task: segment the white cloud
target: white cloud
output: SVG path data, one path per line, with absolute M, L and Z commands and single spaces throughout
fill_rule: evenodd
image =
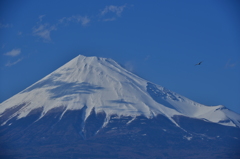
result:
M 66 17 L 64 17 L 60 19 L 59 22 L 60 23 L 64 23 L 64 22 L 66 19 Z
M 107 6 L 104 8 L 105 9 L 101 11 L 101 15 L 103 16 L 110 12 L 115 13 L 119 18 L 121 15 L 121 14 L 126 6 L 127 5 L 119 6 L 109 5 L 111 6 Z
M 23 58 L 18 59 L 17 61 L 13 62 L 9 62 L 4 65 L 8 67 L 9 67 L 18 63 L 21 61 L 22 61 Z
M 16 34 L 21 35 L 22 35 L 22 32 L 20 31 Z
M 51 36 L 50 36 L 52 31 L 57 30 L 57 26 L 58 28 L 60 24 L 65 23 L 71 22 L 82 23 L 80 24 L 84 26 L 87 25 L 90 21 L 90 19 L 86 16 L 74 15 L 70 17 L 64 17 L 59 20 L 59 22 L 53 25 L 49 25 L 48 23 L 42 23 L 43 17 L 46 15 L 40 15 L 39 18 L 39 22 L 37 22 L 37 25 L 33 27 L 32 32 L 34 36 L 38 36 L 44 40 L 45 41 L 51 41 Z
M 41 23 L 44 16 L 45 18 L 45 15 L 41 15 L 39 16 L 39 20 Z
M 37 26 L 34 26 L 33 29 L 33 35 L 38 36 L 42 38 L 46 41 L 51 41 L 51 39 L 50 35 L 52 31 L 57 29 L 54 25 L 50 26 L 49 24 L 45 23 L 46 24 L 41 24 Z
M 84 26 L 87 25 L 90 21 L 90 19 L 86 16 L 74 15 L 70 17 L 64 17 L 59 20 L 60 23 L 73 22 L 82 23 L 80 24 Z
M 21 49 L 12 49 L 12 50 L 4 54 L 4 55 L 13 57 L 17 56 L 21 53 Z
M 89 23 L 90 21 L 90 19 L 86 17 L 82 17 L 81 20 L 82 25 L 85 25 Z
M 13 26 L 9 24 L 4 24 L 0 23 L 0 28 L 9 28 Z
M 32 28 L 32 33 L 34 36 L 38 36 L 44 40 L 46 42 L 47 42 L 51 41 L 51 37 L 50 36 L 51 32 L 57 29 L 56 25 L 50 25 L 47 23 L 42 24 L 44 23 L 42 23 L 43 19 L 44 16 L 45 18 L 45 15 L 41 15 L 37 18 L 39 18 L 39 20 L 36 25 Z
M 225 65 L 225 69 L 229 68 L 233 68 L 236 67 L 237 63 L 235 61 L 235 63 L 231 61 L 233 60 L 229 59 Z

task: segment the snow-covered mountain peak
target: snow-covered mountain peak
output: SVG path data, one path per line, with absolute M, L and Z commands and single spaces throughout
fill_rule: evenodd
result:
M 75 67 L 73 68 L 81 67 L 83 65 L 99 65 L 101 62 L 101 64 L 105 62 L 108 63 L 109 63 L 120 66 L 115 62 L 115 61 L 109 58 L 98 57 L 94 56 L 86 57 L 88 56 L 79 55 L 78 56 L 68 62 L 65 66 L 66 67 Z
M 3 124 L 12 118 L 17 117 L 18 119 L 25 117 L 33 111 L 40 110 L 42 114 L 40 118 L 44 116 L 48 112 L 53 109 L 62 108 L 62 117 L 67 110 L 74 110 L 85 109 L 84 119 L 87 119 L 93 109 L 97 112 L 105 112 L 108 119 L 111 115 L 124 116 L 137 116 L 142 115 L 151 118 L 159 114 L 161 114 L 167 117 L 173 122 L 175 123 L 172 117 L 176 115 L 180 115 L 193 118 L 204 119 L 212 122 L 230 126 L 239 126 L 240 116 L 237 114 L 221 106 L 206 106 L 195 102 L 155 84 L 149 82 L 137 76 L 123 68 L 113 60 L 105 58 L 93 57 L 87 57 L 79 55 L 58 69 L 11 98 L 0 104 L 0 117 L 10 110 L 14 110 L 14 112 Z

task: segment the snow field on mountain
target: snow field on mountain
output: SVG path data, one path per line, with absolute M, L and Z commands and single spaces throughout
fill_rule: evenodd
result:
M 223 106 L 207 106 L 197 103 L 162 87 L 151 83 L 131 73 L 123 68 L 114 61 L 110 59 L 94 57 L 87 57 L 80 55 L 75 58 L 58 69 L 45 77 L 11 98 L 0 104 L 0 114 L 3 114 L 5 110 L 12 108 L 25 103 L 25 105 L 8 119 L 8 120 L 16 116 L 19 119 L 25 117 L 33 110 L 39 108 L 43 108 L 42 117 L 50 110 L 62 106 L 66 108 L 62 113 L 62 117 L 67 110 L 76 110 L 81 109 L 86 105 L 85 121 L 94 107 L 96 112 L 105 112 L 108 117 L 114 114 L 121 116 L 136 116 L 143 115 L 149 118 L 151 118 L 161 113 L 174 122 L 171 117 L 175 115 L 181 115 L 194 118 L 205 119 L 211 122 L 229 126 L 239 126 L 240 116 L 232 111 L 219 108 L 223 108 Z

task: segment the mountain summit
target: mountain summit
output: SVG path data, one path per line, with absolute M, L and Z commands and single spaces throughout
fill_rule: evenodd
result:
M 111 154 L 126 158 L 120 152 L 125 152 L 126 148 L 118 145 L 127 146 L 127 150 L 137 145 L 136 151 L 144 150 L 145 155 L 161 156 L 158 152 L 161 146 L 165 148 L 169 147 L 173 152 L 178 152 L 178 149 L 172 150 L 177 147 L 188 146 L 193 147 L 193 154 L 201 154 L 196 146 L 210 147 L 219 153 L 231 143 L 239 142 L 240 122 L 240 115 L 232 111 L 221 105 L 217 106 L 208 106 L 200 104 L 160 86 L 143 79 L 137 76 L 123 68 L 112 59 L 93 57 L 87 57 L 80 55 L 16 95 L 0 104 L 0 136 L 2 144 L 21 145 L 25 146 L 25 152 L 21 148 L 10 150 L 5 150 L 12 153 L 21 152 L 33 156 L 41 152 L 46 153 L 45 149 L 41 146 L 41 151 L 37 150 L 39 145 L 44 146 L 64 144 L 70 145 L 81 144 L 82 150 L 91 151 L 104 158 L 102 152 L 91 149 L 105 143 L 112 148 L 122 150 Z M 156 146 L 155 154 L 150 154 L 150 150 L 145 149 L 147 145 Z M 37 147 L 34 155 L 27 147 Z M 144 156 L 132 154 L 129 156 L 140 158 Z M 212 148 L 217 144 L 222 145 L 221 148 Z M 95 158 L 98 156 L 92 156 L 88 154 L 89 158 Z M 94 143 L 91 148 L 85 146 Z M 165 153 L 175 156 L 169 153 L 169 148 Z M 182 157 L 186 158 L 183 152 Z
M 16 95 L 1 104 L 0 109 L 0 113 L 4 115 L 4 111 L 15 108 L 16 106 L 21 105 L 19 109 L 2 123 L 3 125 L 12 118 L 16 117 L 19 119 L 27 116 L 32 111 L 37 109 L 41 110 L 41 118 L 50 110 L 54 108 L 63 107 L 62 117 L 67 110 L 79 110 L 86 106 L 84 118 L 86 120 L 94 108 L 96 112 L 105 112 L 108 120 L 111 115 L 124 116 L 131 116 L 133 117 L 142 115 L 148 118 L 151 118 L 159 114 L 161 114 L 169 118 L 172 122 L 177 123 L 171 118 L 175 115 L 182 115 L 188 117 L 201 119 L 220 124 L 230 126 L 236 126 L 240 127 L 240 116 L 221 105 L 217 106 L 206 106 L 188 99 L 176 93 L 170 91 L 160 86 L 147 81 L 137 76 L 123 68 L 121 66 L 111 59 L 94 57 L 87 57 L 80 55 L 75 58 L 42 79 Z

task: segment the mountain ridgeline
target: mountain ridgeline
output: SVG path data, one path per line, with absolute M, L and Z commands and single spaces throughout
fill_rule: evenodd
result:
M 80 55 L 29 87 L 0 104 L 0 158 L 113 158 L 240 158 L 240 115 L 232 111 L 221 105 L 215 106 L 207 106 L 193 101 L 172 91 L 143 79 L 124 69 L 113 60 L 105 58 L 91 57 L 87 57 Z

